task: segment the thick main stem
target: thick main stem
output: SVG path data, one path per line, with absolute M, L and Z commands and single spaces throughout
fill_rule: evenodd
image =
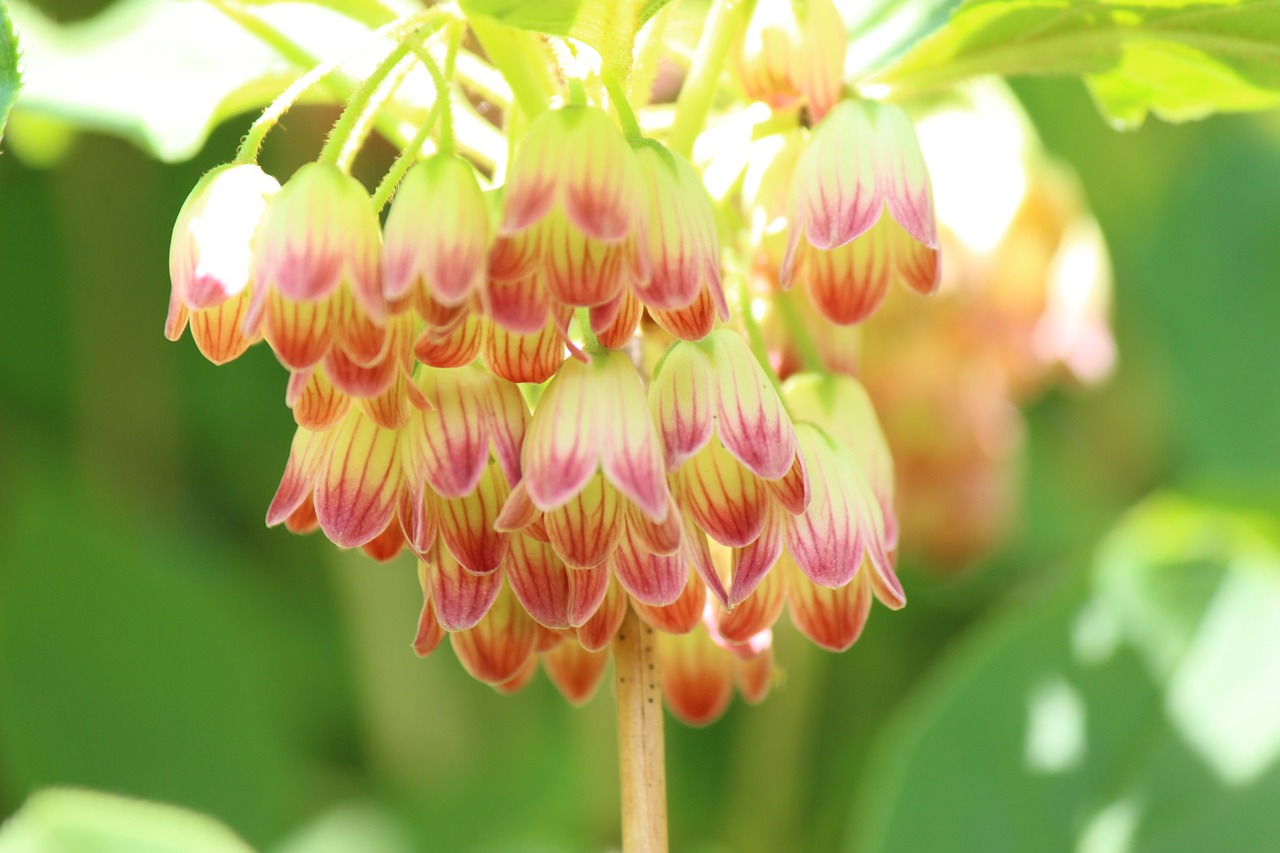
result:
M 663 709 L 658 680 L 654 630 L 640 621 L 634 610 L 629 610 L 614 642 L 614 656 L 621 794 L 623 853 L 667 853 L 668 848 L 663 721 Z

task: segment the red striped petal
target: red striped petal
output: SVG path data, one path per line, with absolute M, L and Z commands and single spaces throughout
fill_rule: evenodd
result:
M 450 632 L 466 630 L 478 624 L 490 610 L 498 598 L 503 585 L 501 573 L 495 572 L 479 575 L 466 571 L 447 550 L 437 547 L 433 552 L 428 563 L 431 587 L 431 595 L 441 627 Z
M 497 569 L 507 555 L 509 534 L 495 530 L 494 523 L 509 492 L 505 478 L 497 466 L 491 463 L 472 493 L 463 497 L 440 500 L 440 536 L 449 550 L 465 569 L 474 573 L 485 573 Z
M 580 644 L 588 650 L 597 651 L 606 648 L 613 639 L 626 616 L 628 605 L 627 596 L 618 584 L 610 582 L 603 600 L 590 618 L 577 628 L 577 637 Z
M 527 664 L 534 651 L 538 635 L 535 624 L 520 606 L 509 588 L 504 587 L 490 610 L 476 627 L 450 634 L 451 643 L 463 667 L 476 679 L 492 685 L 499 685 L 516 677 Z
M 317 480 L 315 488 L 316 511 L 322 528 L 330 540 L 341 547 L 354 547 L 370 540 L 385 528 L 395 511 L 403 477 L 397 451 L 396 431 L 382 429 L 358 412 L 351 412 L 334 431 L 334 438 L 326 456 L 324 468 Z

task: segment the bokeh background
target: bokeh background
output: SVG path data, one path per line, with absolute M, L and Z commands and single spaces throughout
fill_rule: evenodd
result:
M 681 851 L 1259 851 L 1280 849 L 1280 547 L 1276 543 L 1280 490 L 1280 116 L 1235 116 L 1119 134 L 1106 127 L 1078 82 L 1036 81 L 1015 84 L 1049 151 L 1073 165 L 1111 248 L 1118 368 L 1102 387 L 1055 386 L 1030 401 L 1016 475 L 1016 523 L 988 553 L 946 571 L 905 547 L 900 566 L 911 604 L 899 614 L 877 609 L 861 641 L 843 656 L 818 652 L 786 626 L 776 634 L 781 679 L 763 706 L 734 705 L 719 724 L 696 731 L 668 718 L 667 741 L 672 847 Z M 13 814 L 35 790 L 74 785 L 184 806 L 220 819 L 259 851 L 604 851 L 619 837 L 611 698 L 607 683 L 583 709 L 571 709 L 543 677 L 509 698 L 467 678 L 447 647 L 421 661 L 409 649 L 421 598 L 410 557 L 385 565 L 262 525 L 294 432 L 280 369 L 264 346 L 216 370 L 190 344 L 164 341 L 168 243 L 174 216 L 201 172 L 229 158 L 250 115 L 221 126 L 192 162 L 163 165 L 121 139 L 83 134 L 46 166 L 6 152 L 0 174 L 0 815 Z M 281 175 L 309 156 L 332 115 L 311 107 L 293 115 L 264 165 Z M 102 2 L 62 0 L 42 4 L 65 20 L 93 13 Z

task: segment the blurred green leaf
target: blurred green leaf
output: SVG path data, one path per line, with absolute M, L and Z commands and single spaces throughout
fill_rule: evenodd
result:
M 7 120 L 21 84 L 21 77 L 18 67 L 18 49 L 17 40 L 8 11 L 3 1 L 0 0 L 0 139 L 2 141 Z
M 596 49 L 602 55 L 606 68 L 629 69 L 635 36 L 646 22 L 666 5 L 670 0 L 556 0 L 534 3 L 517 0 L 460 0 L 460 5 L 468 15 L 485 15 L 515 28 L 578 39 Z
M 226 827 L 212 818 L 174 806 L 121 797 L 93 791 L 70 789 L 48 789 L 32 795 L 18 812 L 0 828 L 0 853 L 252 853 L 252 849 Z
M 55 118 L 77 127 L 126 137 L 163 161 L 183 161 L 198 152 L 214 126 L 228 117 L 267 104 L 301 73 L 298 68 L 207 3 L 176 0 L 125 0 L 92 19 L 60 26 L 26 3 L 13 2 L 13 19 L 24 43 L 25 86 L 15 109 Z M 346 52 L 369 32 L 366 27 L 326 9 L 308 4 L 285 4 L 270 7 L 269 23 L 299 39 L 304 51 L 325 55 Z
M 1141 0 L 1134 2 L 1064 0 L 970 0 L 957 10 L 949 22 L 876 79 L 904 93 L 950 85 L 961 79 L 984 74 L 1018 75 L 1023 74 L 1074 75 L 1083 76 L 1102 112 L 1118 127 L 1129 128 L 1140 125 L 1149 111 L 1168 121 L 1186 121 L 1218 112 L 1266 109 L 1280 103 L 1280 7 L 1270 0 L 1220 0 L 1194 3 L 1181 0 Z
M 1146 501 L 1104 542 L 1092 578 L 1078 577 L 997 616 L 941 666 L 936 678 L 876 748 L 850 849 L 861 851 L 918 850 L 982 851 L 1059 850 L 1181 853 L 1257 850 L 1257 839 L 1280 837 L 1280 688 L 1280 551 L 1268 522 L 1168 497 Z

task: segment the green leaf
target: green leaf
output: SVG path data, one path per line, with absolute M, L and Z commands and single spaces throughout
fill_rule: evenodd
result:
M 999 851 L 1044 850 L 1122 850 L 1133 853 L 1255 850 L 1258 839 L 1280 837 L 1280 686 L 1280 551 L 1268 522 L 1173 498 L 1157 498 L 1141 505 L 1103 545 L 1091 577 L 1082 575 L 1023 601 L 991 620 L 941 666 L 939 674 L 876 747 L 850 848 L 865 853 L 902 850 Z
M 550 0 L 534 3 L 517 0 L 461 0 L 460 5 L 468 15 L 484 15 L 518 29 L 574 38 L 591 46 L 601 54 L 605 67 L 613 71 L 625 73 L 630 68 L 632 49 L 636 35 L 644 24 L 671 0 Z
M 65 789 L 47 789 L 32 795 L 20 810 L 0 828 L 0 853 L 56 853 L 63 850 L 81 853 L 252 853 L 252 849 L 226 827 L 210 817 L 173 806 L 85 790 Z
M 125 0 L 90 20 L 59 26 L 27 3 L 13 2 L 13 20 L 23 39 L 25 86 L 14 110 L 45 116 L 82 129 L 123 136 L 164 161 L 184 161 L 199 151 L 212 128 L 228 117 L 266 105 L 303 71 L 278 55 L 275 51 L 208 4 L 178 0 Z M 362 42 L 369 29 L 345 16 L 307 4 L 283 4 L 261 10 L 274 26 L 300 39 L 302 51 L 319 56 L 343 55 Z
M 3 1 L 0 0 L 0 141 L 2 141 L 7 120 L 21 85 L 21 76 L 18 66 L 19 53 L 17 40 L 8 11 Z
M 1103 113 L 1120 129 L 1139 126 L 1149 111 L 1170 122 L 1197 119 L 1219 111 L 1263 110 L 1280 104 L 1280 5 L 1274 0 L 1224 0 L 1192 3 L 1181 0 L 1143 0 L 1136 2 L 1082 2 L 1078 0 L 970 0 L 956 11 L 949 23 L 875 78 L 903 95 L 940 87 L 980 74 L 1082 76 Z

